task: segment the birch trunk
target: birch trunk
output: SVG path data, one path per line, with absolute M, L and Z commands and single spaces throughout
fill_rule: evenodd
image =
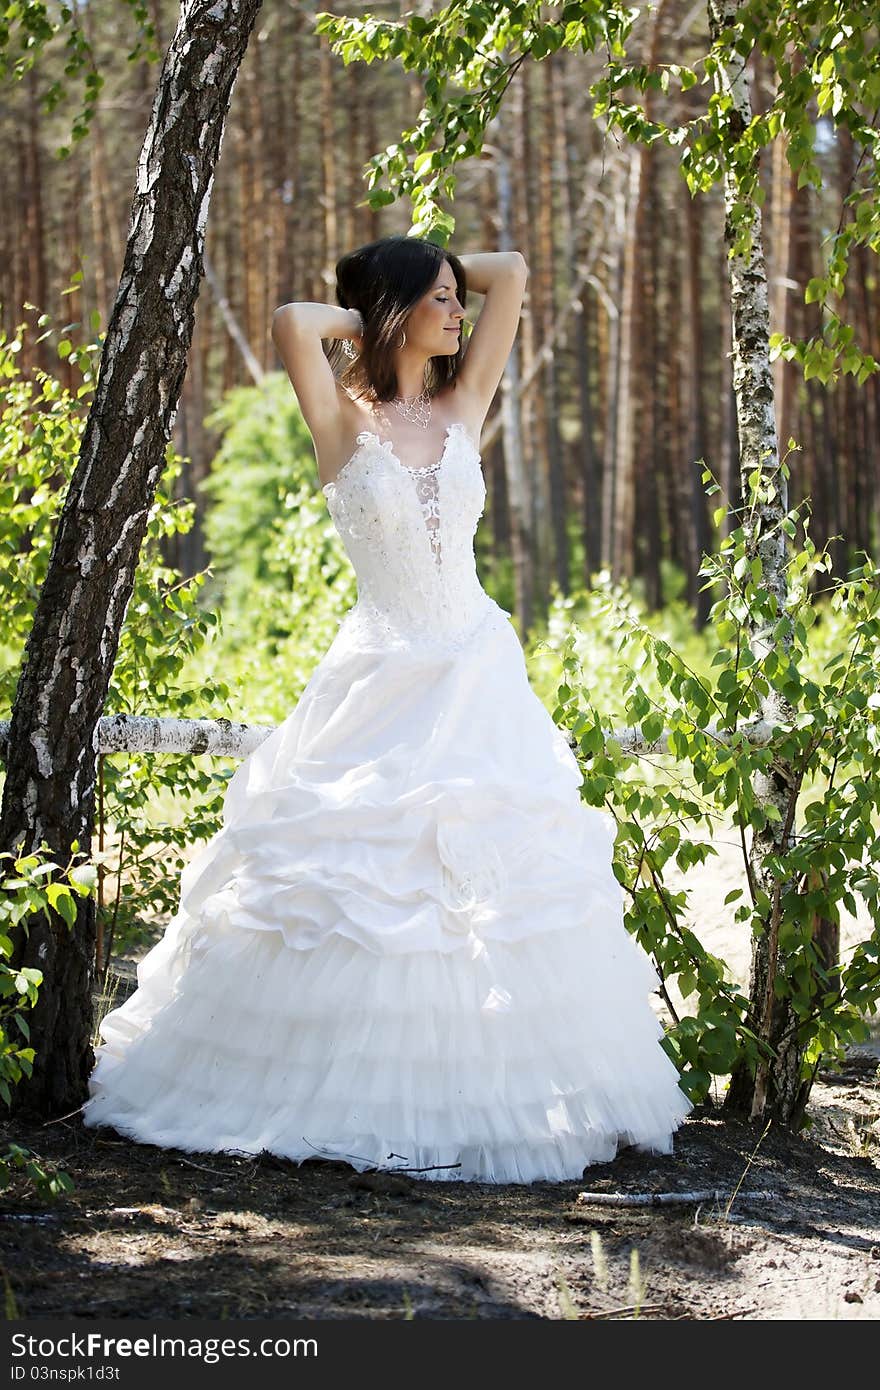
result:
M 725 174 L 725 241 L 731 253 L 728 260 L 732 315 L 733 375 L 738 427 L 740 476 L 747 496 L 745 481 L 752 469 L 777 475 L 778 495 L 774 502 L 759 504 L 754 521 L 743 523 L 750 529 L 757 524 L 762 537 L 758 550 L 762 562 L 764 586 L 776 597 L 779 613 L 787 603 L 785 538 L 779 523 L 788 506 L 787 481 L 778 473 L 779 455 L 774 408 L 773 378 L 769 356 L 769 307 L 760 208 L 753 202 L 750 208 L 750 245 L 747 253 L 733 252 L 734 235 L 730 212 L 740 195 L 734 174 Z M 800 1079 L 802 1052 L 791 1002 L 776 991 L 782 957 L 779 939 L 780 898 L 790 885 L 778 883 L 767 866 L 769 856 L 784 852 L 785 810 L 794 778 L 793 768 L 779 761 L 770 774 L 756 773 L 753 786 L 758 807 L 776 806 L 778 819 L 768 819 L 764 829 L 753 831 L 749 855 L 754 890 L 766 893 L 770 906 L 761 936 L 753 936 L 750 987 L 750 1026 L 774 1051 L 773 1061 L 759 1063 L 755 1076 L 741 1063 L 732 1076 L 725 1108 L 757 1120 L 767 1112 L 786 1123 L 795 1119 L 803 1097 Z M 733 132 L 738 135 L 751 121 L 751 106 L 744 61 L 733 53 L 729 64 L 721 61 L 715 83 L 733 99 L 730 117 Z M 726 31 L 735 28 L 741 0 L 708 0 L 708 17 L 713 43 Z M 794 715 L 786 700 L 771 690 L 762 702 L 761 717 L 769 723 L 791 723 Z M 748 637 L 755 656 L 762 658 L 773 640 L 768 631 L 752 626 Z
M 106 695 L 140 549 L 180 397 L 199 286 L 206 219 L 232 89 L 261 0 L 184 0 L 177 29 L 164 60 L 140 158 L 122 274 L 104 345 L 95 396 L 53 544 L 47 576 L 38 601 L 10 721 L 9 752 L 0 823 L 0 845 L 30 850 L 43 840 L 66 861 L 73 840 L 88 853 L 94 820 L 96 729 Z M 36 1052 L 33 1075 L 14 1088 L 16 1110 L 46 1116 L 81 1104 L 92 1063 L 90 998 L 95 942 L 95 910 L 92 898 L 85 898 L 73 929 L 39 916 L 15 934 L 13 963 L 38 967 L 44 975 L 38 1003 L 31 1016 L 31 1040 Z

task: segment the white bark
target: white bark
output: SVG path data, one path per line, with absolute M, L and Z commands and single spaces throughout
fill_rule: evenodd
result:
M 737 413 L 743 498 L 749 498 L 748 475 L 755 471 L 774 480 L 776 496 L 760 501 L 743 527 L 749 535 L 759 534 L 756 552 L 762 562 L 762 586 L 776 598 L 776 618 L 787 609 L 786 538 L 780 524 L 788 508 L 788 488 L 780 469 L 769 346 L 770 319 L 760 208 L 753 198 L 749 205 L 748 249 L 738 250 L 731 213 L 744 196 L 728 159 L 724 190 L 732 315 L 733 381 Z M 749 1026 L 778 1053 L 771 1065 L 761 1059 L 753 1079 L 742 1066 L 733 1075 L 727 1098 L 728 1107 L 760 1119 L 767 1105 L 785 1122 L 792 1120 L 799 1102 L 801 1059 L 791 1001 L 777 998 L 776 985 L 780 959 L 779 934 L 782 895 L 790 885 L 779 883 L 768 862 L 786 850 L 783 828 L 794 781 L 793 769 L 777 760 L 770 774 L 754 773 L 753 786 L 758 807 L 776 809 L 776 817 L 768 816 L 764 829 L 754 831 L 749 855 L 751 883 L 766 893 L 771 906 L 762 932 L 752 938 Z M 752 115 L 747 76 L 747 60 L 729 46 L 717 69 L 716 88 L 732 99 L 728 119 L 732 136 L 748 129 Z M 742 0 L 708 0 L 708 16 L 713 43 L 736 28 Z M 769 688 L 761 702 L 761 716 L 768 724 L 791 725 L 795 715 L 780 691 Z M 748 639 L 757 659 L 764 659 L 771 645 L 791 646 L 791 636 L 776 639 L 772 633 L 775 617 L 762 624 L 752 621 Z
M 722 1202 L 730 1200 L 730 1193 L 720 1189 L 709 1189 L 686 1192 L 615 1193 L 583 1191 L 576 1198 L 578 1204 L 612 1207 L 628 1207 L 702 1204 L 708 1202 Z M 739 1192 L 738 1201 L 777 1200 L 780 1194 L 766 1191 Z
M 226 719 L 198 720 L 144 716 L 102 716 L 97 727 L 95 737 L 95 753 L 146 752 L 220 756 L 246 759 L 278 726 L 235 723 Z M 605 729 L 605 736 L 618 742 L 623 752 L 630 754 L 670 755 L 667 729 L 649 743 L 638 728 Z M 760 720 L 733 730 L 718 729 L 716 723 L 710 723 L 703 732 L 723 746 L 743 737 L 754 746 L 764 746 L 775 732 L 774 726 Z M 10 726 L 8 721 L 0 721 L 0 762 L 4 757 Z M 577 748 L 576 740 L 562 729 L 572 747 Z

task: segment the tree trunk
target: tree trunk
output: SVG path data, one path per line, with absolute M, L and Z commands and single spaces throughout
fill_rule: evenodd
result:
M 721 526 L 721 534 L 725 539 L 739 523 L 738 512 L 742 504 L 741 479 L 739 468 L 739 450 L 736 399 L 732 378 L 732 306 L 729 294 L 722 294 L 722 336 L 720 356 L 722 367 L 721 420 L 720 478 L 723 498 L 728 499 L 729 507 Z M 728 279 L 726 249 L 722 240 L 718 241 L 718 261 L 714 268 L 723 283 Z
M 613 527 L 613 549 L 612 578 L 616 581 L 634 576 L 635 450 L 636 444 L 637 382 L 640 368 L 643 301 L 639 288 L 641 278 L 637 255 L 644 197 L 644 167 L 647 151 L 638 145 L 629 150 L 629 174 L 626 204 L 623 256 L 623 293 L 620 305 L 619 373 L 617 384 L 617 417 Z
M 658 171 L 655 152 L 650 150 L 645 164 L 643 198 L 646 214 L 641 220 L 638 254 L 641 263 L 642 339 L 640 353 L 639 390 L 640 404 L 637 446 L 634 451 L 633 474 L 635 483 L 633 547 L 636 571 L 643 579 L 646 605 L 654 612 L 663 607 L 663 594 L 661 562 L 664 533 L 659 521 L 659 480 L 662 454 L 661 423 L 657 385 L 659 378 L 658 316 L 657 301 L 660 277 L 660 257 L 655 229 L 662 217 L 657 183 Z
M 698 197 L 692 197 L 685 190 L 686 230 L 686 270 L 683 280 L 686 302 L 685 320 L 690 330 L 685 340 L 686 387 L 688 396 L 687 413 L 689 428 L 687 465 L 690 477 L 692 500 L 693 539 L 691 561 L 688 567 L 688 595 L 694 608 L 695 626 L 699 632 L 706 625 L 713 597 L 698 574 L 702 554 L 709 550 L 711 542 L 707 502 L 699 460 L 705 460 L 707 431 L 702 388 L 704 353 L 700 268 L 702 260 L 702 204 Z
M 636 569 L 636 502 L 638 394 L 644 359 L 644 324 L 646 312 L 644 289 L 644 269 L 640 253 L 645 247 L 650 173 L 653 149 L 640 142 L 630 149 L 626 201 L 622 277 L 622 295 L 618 302 L 620 310 L 620 333 L 616 407 L 617 417 L 613 511 L 610 521 L 613 533 L 611 566 L 613 580 L 633 579 Z M 651 22 L 647 63 L 649 70 L 656 67 L 669 0 L 660 0 Z M 651 119 L 654 94 L 648 88 L 644 101 L 646 118 Z
M 540 440 L 542 436 L 542 402 L 530 392 L 519 395 L 519 428 L 525 481 L 528 489 L 530 510 L 529 533 L 532 593 L 535 609 L 544 611 L 548 592 L 547 576 L 548 544 L 548 509 Z M 537 266 L 536 236 L 537 218 L 537 187 L 534 174 L 532 122 L 533 110 L 531 83 L 533 65 L 525 62 L 512 87 L 512 120 L 514 131 L 511 174 L 513 208 L 512 219 L 516 228 L 517 244 L 523 251 L 530 265 Z M 529 276 L 518 338 L 519 360 L 522 377 L 529 379 L 535 366 L 540 315 L 540 285 L 537 277 Z
M 775 1052 L 772 1060 L 759 1062 L 755 1076 L 743 1062 L 733 1072 L 725 1105 L 728 1110 L 756 1119 L 767 1113 L 785 1123 L 793 1122 L 803 1098 L 801 1082 L 802 1048 L 798 1039 L 797 1018 L 788 999 L 776 993 L 782 951 L 779 939 L 780 898 L 789 886 L 776 881 L 768 866 L 768 857 L 785 852 L 782 830 L 793 780 L 792 768 L 778 759 L 769 775 L 756 772 L 753 782 L 758 807 L 775 806 L 779 819 L 768 819 L 764 829 L 753 831 L 749 857 L 754 890 L 766 893 L 771 906 L 761 934 L 752 936 L 749 1027 Z M 772 372 L 769 357 L 769 309 L 760 209 L 754 200 L 750 208 L 750 247 L 747 254 L 737 252 L 729 257 L 732 316 L 733 362 L 743 493 L 749 495 L 744 481 L 753 470 L 777 476 L 778 499 L 758 504 L 756 520 L 744 523 L 750 531 L 757 523 L 762 537 L 758 548 L 765 587 L 776 596 L 779 613 L 786 605 L 786 540 L 779 524 L 788 505 L 788 486 L 780 473 Z M 729 63 L 721 62 L 715 79 L 717 88 L 732 98 L 730 118 L 733 133 L 744 131 L 752 117 L 745 66 L 738 56 Z M 735 27 L 741 0 L 708 0 L 708 14 L 713 42 L 726 30 Z M 784 698 L 772 689 L 762 701 L 761 717 L 771 724 L 792 722 L 793 712 Z M 739 197 L 734 175 L 725 174 L 725 241 L 732 252 L 735 234 L 730 214 Z M 752 626 L 749 635 L 750 647 L 760 660 L 774 640 L 769 631 Z
M 46 246 L 43 204 L 43 163 L 40 139 L 38 78 L 33 67 L 27 74 L 27 140 L 25 148 L 26 170 L 26 195 L 27 297 L 41 313 L 47 310 L 47 287 Z M 49 341 L 37 339 L 31 349 L 32 359 L 37 366 L 47 370 L 50 364 Z
M 245 335 L 260 366 L 264 365 L 267 354 L 269 319 L 264 291 L 266 265 L 264 231 L 267 220 L 264 185 L 261 178 L 263 152 L 265 147 L 265 134 L 261 117 L 261 86 L 260 43 L 254 42 L 251 58 L 242 76 L 239 92 L 239 106 L 241 114 L 241 134 L 238 195 L 241 209 L 240 231 L 243 272 L 243 300 L 242 319 Z
M 556 238 L 554 232 L 554 184 L 564 176 L 557 162 L 554 100 L 553 95 L 554 84 L 561 85 L 562 76 L 558 61 L 548 57 L 542 63 L 544 81 L 541 104 L 543 153 L 538 162 L 538 190 L 539 194 L 538 233 L 541 327 L 542 344 L 550 346 L 558 317 L 556 282 Z M 547 461 L 546 470 L 556 583 L 562 594 L 567 595 L 570 589 L 564 457 L 559 425 L 560 398 L 555 350 L 549 350 L 543 369 L 544 432 L 542 438 Z
M 336 200 L 337 196 L 337 179 L 333 62 L 329 42 L 325 35 L 320 38 L 319 51 L 322 189 L 320 199 L 323 212 L 323 235 L 321 271 L 322 285 L 321 299 L 331 299 L 335 283 L 335 265 L 339 255 Z
M 771 163 L 771 238 L 769 258 L 773 273 L 770 297 L 772 331 L 789 335 L 792 330 L 792 296 L 790 292 L 791 279 L 793 199 L 796 193 L 796 178 L 786 159 L 787 133 L 781 132 L 773 144 Z M 788 363 L 780 354 L 773 366 L 773 376 L 778 438 L 784 454 L 793 431 L 792 413 L 794 377 L 801 370 L 793 363 Z
M 605 383 L 601 517 L 602 533 L 602 565 L 609 568 L 615 580 L 619 574 L 617 551 L 615 547 L 616 529 L 618 472 L 616 466 L 618 451 L 617 425 L 619 416 L 621 341 L 621 311 L 624 283 L 624 243 L 626 220 L 626 206 L 622 170 L 619 166 L 616 174 L 618 185 L 611 195 L 613 213 L 609 221 L 612 232 L 612 247 L 609 253 L 610 267 L 608 293 L 605 305 L 607 312 L 607 344 L 604 356 L 605 366 L 602 379 Z
M 580 495 L 581 525 L 583 552 L 582 582 L 589 589 L 593 574 L 600 568 L 601 530 L 601 483 L 594 434 L 594 415 L 590 371 L 591 353 L 589 331 L 591 312 L 591 291 L 583 284 L 581 217 L 576 220 L 572 205 L 572 189 L 578 186 L 579 178 L 574 141 L 569 138 L 567 115 L 568 84 L 560 80 L 555 89 L 556 110 L 555 123 L 555 159 L 561 204 L 562 234 L 567 274 L 567 290 L 572 301 L 573 373 L 581 435 L 574 444 L 575 472 Z
M 88 854 L 94 820 L 95 732 L 107 692 L 140 549 L 180 397 L 202 267 L 203 241 L 212 185 L 232 89 L 261 0 L 184 0 L 177 29 L 164 61 L 140 158 L 122 274 L 102 353 L 100 371 L 76 469 L 65 500 L 30 635 L 12 712 L 7 770 L 0 821 L 0 846 L 31 849 L 44 839 L 66 862 L 73 840 Z M 14 964 L 38 966 L 44 979 L 31 1020 L 31 1039 L 36 1052 L 33 1075 L 14 1088 L 14 1104 L 23 1113 L 49 1115 L 80 1105 L 92 1065 L 90 996 L 95 944 L 95 901 L 85 898 L 73 929 L 39 917 L 14 935 Z
M 520 401 L 520 351 L 515 340 L 504 369 L 501 384 L 501 415 L 506 489 L 509 507 L 511 548 L 515 591 L 515 611 L 519 621 L 519 636 L 524 640 L 532 625 L 534 615 L 535 587 L 529 491 L 525 468 Z M 499 143 L 495 159 L 499 233 L 498 240 L 499 250 L 511 249 L 514 229 L 512 182 L 507 148 Z M 503 129 L 499 134 L 502 140 L 507 133 Z

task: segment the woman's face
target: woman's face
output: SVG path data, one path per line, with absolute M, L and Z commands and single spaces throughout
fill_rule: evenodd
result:
M 444 261 L 432 287 L 414 306 L 405 324 L 406 348 L 412 347 L 428 356 L 453 355 L 457 352 L 461 339 L 461 323 L 465 312 L 457 297 L 456 280 L 450 264 Z

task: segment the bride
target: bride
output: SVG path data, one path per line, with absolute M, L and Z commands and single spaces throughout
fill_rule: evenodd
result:
M 581 802 L 578 761 L 528 682 L 523 652 L 509 617 L 479 583 L 473 541 L 486 498 L 478 440 L 516 334 L 528 271 L 519 252 L 454 255 L 423 239 L 390 235 L 345 255 L 337 265 L 337 306 L 293 302 L 276 310 L 271 331 L 314 442 L 320 486 L 358 581 L 356 600 L 290 714 L 237 769 L 228 786 L 220 831 L 195 853 L 182 874 L 179 911 L 138 968 L 138 989 L 103 1021 L 83 1119 L 156 1146 L 342 1160 L 354 1167 L 404 1171 L 422 1179 L 522 1183 L 579 1179 L 586 1165 L 611 1159 L 622 1145 L 670 1153 L 673 1133 L 690 1110 L 648 998 L 659 982 L 650 960 L 624 928 L 622 892 L 612 870 L 614 818 Z M 468 286 L 486 298 L 466 346 L 461 339 Z

